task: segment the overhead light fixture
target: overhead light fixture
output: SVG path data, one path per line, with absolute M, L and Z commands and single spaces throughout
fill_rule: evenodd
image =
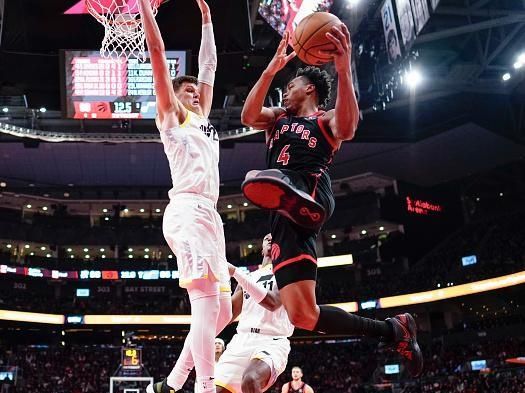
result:
M 67 251 L 68 252 L 72 252 L 72 248 L 68 248 Z
M 34 252 L 32 252 L 31 251 L 30 256 L 34 256 Z
M 7 187 L 7 184 L 4 182 L 0 182 L 0 187 L 3 188 Z
M 156 213 L 160 213 L 161 211 L 162 210 L 158 208 L 156 209 L 155 210 Z
M 337 235 L 336 234 L 332 234 L 331 237 L 332 239 L 336 239 Z
M 48 207 L 47 206 L 43 206 L 42 209 L 43 211 L 47 211 L 48 209 Z
M 142 207 L 139 211 L 141 212 L 139 213 L 144 213 L 145 211 L 144 207 L 143 209 Z
M 145 252 L 149 252 L 151 250 L 149 248 L 145 248 L 144 250 Z
M 128 207 L 127 209 L 126 207 L 123 211 L 125 212 L 123 213 L 128 213 L 129 211 Z
M 230 204 L 228 204 L 227 207 L 229 209 L 231 209 L 233 206 Z
M 30 247 L 29 243 L 28 245 L 27 243 L 24 247 L 27 249 L 31 248 Z
M 504 81 L 507 81 L 511 79 L 511 74 L 507 72 L 508 73 L 504 73 L 502 76 L 502 80 Z
M 102 256 L 101 254 L 101 258 L 104 259 L 107 257 L 103 254 Z
M 83 250 L 84 252 L 88 252 L 90 250 L 88 248 L 84 248 Z
M 86 254 L 85 257 L 85 259 L 89 259 L 90 257 L 90 255 Z
M 405 80 L 407 85 L 410 89 L 414 89 L 418 86 L 420 85 L 423 80 L 422 74 L 421 74 L 419 70 L 415 69 L 413 69 L 405 73 Z
M 146 254 L 144 257 L 145 259 L 149 259 L 149 255 Z
M 26 207 L 26 208 L 31 209 L 32 207 L 32 205 L 31 204 L 27 204 Z
M 105 221 L 109 221 L 109 217 L 105 217 L 104 219 Z
M 134 256 L 130 254 L 128 257 L 130 259 L 134 258 L 132 257 Z
M 128 248 L 128 252 L 133 252 L 133 249 L 132 248 Z
M 367 232 L 364 228 L 361 232 L 362 235 L 366 235 L 367 233 Z
M 252 244 L 248 244 L 247 248 L 248 246 L 248 249 L 252 249 L 253 247 L 253 245 Z
M 173 257 L 172 253 L 171 255 L 170 253 L 168 256 L 169 259 L 172 259 Z
M 46 249 L 46 247 L 45 246 L 41 246 L 40 250 L 41 249 L 43 251 L 47 250 Z
M 246 203 L 245 201 L 243 204 L 244 207 L 247 207 L 248 205 L 247 201 Z
M 11 250 L 12 246 L 11 244 L 7 244 L 6 246 L 9 250 L 10 248 Z
M 10 110 L 6 107 L 3 107 L 2 110 L 2 112 L 6 113 Z
M 48 110 L 44 107 L 42 107 L 38 110 L 42 113 L 44 113 Z
M 384 229 L 384 226 L 380 226 L 379 229 L 380 231 L 384 231 L 385 227 Z
M 46 257 L 49 258 L 51 257 L 51 254 L 46 254 Z
M 74 255 L 70 255 L 70 259 L 74 259 Z
M 104 212 L 102 213 L 107 213 L 108 211 L 107 207 L 106 209 L 105 207 L 102 211 Z

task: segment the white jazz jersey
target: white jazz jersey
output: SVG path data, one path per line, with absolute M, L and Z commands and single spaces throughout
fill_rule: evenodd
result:
M 257 333 L 269 336 L 278 337 L 288 337 L 293 334 L 294 328 L 288 317 L 285 308 L 281 305 L 276 311 L 270 311 L 254 301 L 246 291 L 243 291 L 243 303 L 237 330 L 238 333 Z M 271 290 L 277 286 L 271 265 L 267 266 L 250 273 L 250 279 L 269 290 Z
M 165 153 L 168 159 L 172 180 L 173 187 L 168 193 L 170 200 L 180 193 L 189 193 L 198 194 L 207 198 L 216 203 L 219 195 L 219 142 L 218 133 L 209 120 L 188 110 L 185 122 L 176 127 L 160 132 L 161 140 L 163 144 Z

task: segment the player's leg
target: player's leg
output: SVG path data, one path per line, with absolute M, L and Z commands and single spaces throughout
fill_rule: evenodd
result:
M 251 356 L 253 352 L 253 338 L 251 335 L 239 334 L 235 334 L 224 352 L 221 356 L 216 366 L 215 384 L 218 392 L 241 393 L 241 388 L 242 376 L 249 364 Z
M 349 313 L 339 308 L 331 306 L 318 306 L 316 301 L 315 292 L 317 265 L 317 258 L 315 244 L 317 233 L 300 228 L 285 217 L 275 213 L 272 218 L 272 259 L 276 281 L 279 288 L 281 300 L 293 325 L 303 329 L 325 333 L 366 336 L 378 338 L 386 342 L 395 344 L 396 348 L 407 360 L 407 365 L 412 374 L 418 375 L 422 367 L 422 355 L 416 340 L 417 330 L 414 320 L 409 314 L 400 316 L 383 321 L 366 318 Z
M 271 388 L 279 376 L 285 369 L 287 364 L 288 356 L 290 352 L 290 345 L 289 340 L 285 337 L 276 337 L 260 336 L 261 338 L 257 344 L 257 351 L 250 361 L 249 365 L 243 374 L 242 383 L 242 393 L 260 393 L 266 391 Z
M 227 263 L 225 257 L 225 245 L 223 227 L 219 214 L 214 209 L 203 216 L 202 219 L 209 223 L 208 227 L 214 228 L 213 234 L 209 230 L 206 235 L 215 237 L 206 241 L 208 247 L 210 247 L 207 254 L 213 254 L 213 256 L 208 258 L 210 263 L 214 265 L 215 270 L 218 271 L 219 287 L 220 294 L 219 299 L 219 312 L 216 325 L 215 335 L 219 334 L 231 321 L 232 317 L 230 277 L 227 268 Z M 178 390 L 182 388 L 194 366 L 194 361 L 190 346 L 191 340 L 186 340 L 182 351 L 175 365 L 167 378 L 168 385 Z M 198 250 L 203 251 L 204 246 L 200 246 Z M 207 213 L 200 208 L 199 212 Z M 212 261 L 211 258 L 217 258 Z
M 217 321 L 219 314 L 219 283 L 210 279 L 194 280 L 188 287 L 188 292 L 190 299 L 192 311 L 191 324 L 189 337 L 191 338 L 190 345 L 191 354 L 195 365 L 196 373 L 196 381 L 199 387 L 201 393 L 215 393 L 215 387 L 214 383 L 215 367 L 214 344 Z
M 242 393 L 261 393 L 268 384 L 272 375 L 272 371 L 269 365 L 262 360 L 256 359 L 251 359 L 250 364 L 243 374 L 241 388 L 242 386 Z

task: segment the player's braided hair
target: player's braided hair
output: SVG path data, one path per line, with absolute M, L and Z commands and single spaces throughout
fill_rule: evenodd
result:
M 196 77 L 192 76 L 185 75 L 183 76 L 179 76 L 173 79 L 172 82 L 173 88 L 176 93 L 180 88 L 181 88 L 184 83 L 187 83 L 198 84 L 198 80 Z
M 296 74 L 296 77 L 304 77 L 311 83 L 315 86 L 316 91 L 318 95 L 319 102 L 319 106 L 324 107 L 327 105 L 330 97 L 332 79 L 326 70 L 322 70 L 317 67 L 307 66 L 307 67 L 299 69 Z

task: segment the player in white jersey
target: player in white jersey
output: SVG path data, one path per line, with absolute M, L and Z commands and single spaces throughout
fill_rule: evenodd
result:
M 169 193 L 170 202 L 164 213 L 163 228 L 164 237 L 177 258 L 181 286 L 188 290 L 192 312 L 191 327 L 182 351 L 173 370 L 164 381 L 147 386 L 147 393 L 171 393 L 181 389 L 191 369 L 195 364 L 199 393 L 215 393 L 214 378 L 214 338 L 231 319 L 231 297 L 222 220 L 216 209 L 219 192 L 219 144 L 217 132 L 207 118 L 211 110 L 214 80 L 217 60 L 210 10 L 205 0 L 196 0 L 202 14 L 202 37 L 199 55 L 199 78 L 188 76 L 177 77 L 172 82 L 167 64 L 163 40 L 153 14 L 149 0 L 139 0 L 140 10 L 151 60 L 157 108 L 157 125 L 169 164 L 173 185 Z
M 271 234 L 267 234 L 263 241 L 263 260 L 262 267 L 257 271 L 247 274 L 231 266 L 231 271 L 239 284 L 232 298 L 233 318 L 239 317 L 237 331 L 217 364 L 215 384 L 217 385 L 217 393 L 258 393 L 268 390 L 275 382 L 277 378 L 286 368 L 290 345 L 288 338 L 293 334 L 294 329 L 281 302 L 272 269 L 271 253 Z

